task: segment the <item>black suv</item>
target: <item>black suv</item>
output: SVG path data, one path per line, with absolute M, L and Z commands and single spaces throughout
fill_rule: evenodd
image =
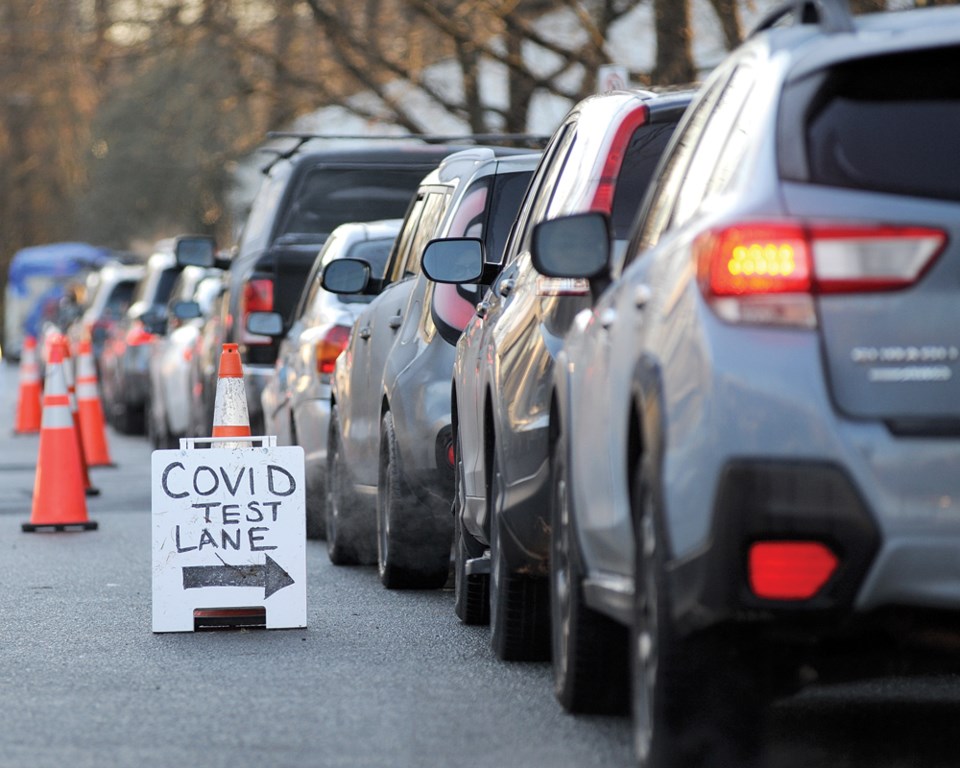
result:
M 323 148 L 319 137 L 297 136 L 294 147 L 280 154 L 262 170 L 265 175 L 233 252 L 217 332 L 209 338 L 216 352 L 224 342 L 240 344 L 251 428 L 255 435 L 263 432 L 261 392 L 271 376 L 278 351 L 278 338 L 251 334 L 245 327 L 248 313 L 258 311 L 278 311 L 288 324 L 313 261 L 330 232 L 344 222 L 402 218 L 421 179 L 457 148 L 410 142 L 385 146 L 342 149 Z M 212 249 L 205 260 L 188 262 L 206 266 L 214 263 Z M 207 382 L 206 390 L 214 393 L 216 382 Z

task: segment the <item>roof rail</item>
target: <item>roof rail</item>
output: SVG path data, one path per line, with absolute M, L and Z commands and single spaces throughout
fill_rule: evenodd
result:
M 847 0 L 794 0 L 774 9 L 764 16 L 749 34 L 748 38 L 772 27 L 786 17 L 791 16 L 794 24 L 818 24 L 822 32 L 827 34 L 851 33 L 856 30 Z
M 430 144 L 440 144 L 466 142 L 473 143 L 515 143 L 542 147 L 549 140 L 550 136 L 519 133 L 488 133 L 444 135 L 428 134 L 367 135 L 325 134 L 299 132 L 271 131 L 266 135 L 270 138 L 296 138 L 299 143 L 290 151 L 295 152 L 304 143 L 312 139 L 337 140 L 401 140 L 414 139 Z
M 266 134 L 269 139 L 282 138 L 295 139 L 295 143 L 289 148 L 282 150 L 271 147 L 261 147 L 258 151 L 266 152 L 276 156 L 260 169 L 263 174 L 267 174 L 277 162 L 288 159 L 296 154 L 304 144 L 314 139 L 333 140 L 364 140 L 383 141 L 416 139 L 428 144 L 476 143 L 486 143 L 524 146 L 534 149 L 542 149 L 550 138 L 550 135 L 543 135 L 512 133 L 490 133 L 455 135 L 414 134 L 378 135 L 321 134 L 305 132 L 270 131 Z

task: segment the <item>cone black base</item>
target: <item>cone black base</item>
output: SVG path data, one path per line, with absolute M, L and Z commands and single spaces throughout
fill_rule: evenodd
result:
M 85 521 L 87 522 L 73 523 L 41 524 L 22 523 L 22 532 L 28 532 L 58 531 L 61 532 L 68 531 L 97 530 L 99 523 L 92 521 Z

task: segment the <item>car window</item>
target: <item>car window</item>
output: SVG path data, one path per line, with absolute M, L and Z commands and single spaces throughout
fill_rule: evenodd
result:
M 737 118 L 754 82 L 754 68 L 745 62 L 736 68 L 709 111 L 702 112 L 706 118 L 701 124 L 703 128 L 695 147 L 681 186 L 678 190 L 671 226 L 680 226 L 692 217 L 700 207 L 708 190 L 708 184 Z
M 558 181 L 571 156 L 576 139 L 577 132 L 575 126 L 571 124 L 568 130 L 558 139 L 556 151 L 552 156 L 543 176 L 537 193 L 533 199 L 528 215 L 523 223 L 523 229 L 517 232 L 519 248 L 515 250 L 514 257 L 521 251 L 529 251 L 533 227 L 546 217 L 556 196 Z
M 136 285 L 136 281 L 120 281 L 114 285 L 109 294 L 103 312 L 106 316 L 120 316 L 130 304 Z
M 423 174 L 422 169 L 344 168 L 321 167 L 309 171 L 302 179 L 296 191 L 294 202 L 289 208 L 277 235 L 292 233 L 303 234 L 327 234 L 345 221 L 369 221 L 379 219 L 397 218 L 405 213 L 411 196 L 411 189 L 415 189 Z
M 394 246 L 396 254 L 393 258 L 391 271 L 385 278 L 390 282 L 395 282 L 402 274 L 402 267 L 409 252 L 414 235 L 417 230 L 426 200 L 427 192 L 420 191 L 413 202 L 410 210 L 405 218 L 403 227 Z
M 960 200 L 960 155 L 956 148 L 960 125 L 960 92 L 954 76 L 930 77 L 930 73 L 954 72 L 960 56 L 960 45 L 945 48 L 883 56 L 845 63 L 830 72 L 815 101 L 806 130 L 810 180 L 818 184 L 950 200 Z
M 419 274 L 421 254 L 428 241 L 436 236 L 439 226 L 447 207 L 450 197 L 450 193 L 445 191 L 428 194 L 422 213 L 417 227 L 404 258 L 401 274 L 401 277 Z
M 638 246 L 627 249 L 626 259 L 631 260 L 636 254 L 656 245 L 667 226 L 690 159 L 694 151 L 701 132 L 725 80 L 719 76 L 713 83 L 709 84 L 679 128 L 680 132 L 673 142 L 659 172 L 657 185 L 645 202 L 636 238 Z
M 545 184 L 546 176 L 553 176 L 554 168 L 553 158 L 561 151 L 569 148 L 569 138 L 572 133 L 572 126 L 569 122 L 559 127 L 545 150 L 526 192 L 516 220 L 513 225 L 508 245 L 505 247 L 504 258 L 507 262 L 515 259 L 519 252 L 527 227 L 528 222 L 533 214 L 533 208 L 539 197 L 538 192 Z
M 631 138 L 624 156 L 614 191 L 614 198 L 611 211 L 611 227 L 614 239 L 626 239 L 629 235 L 645 192 L 654 176 L 655 170 L 676 126 L 675 122 L 660 124 L 649 124 L 641 126 L 636 130 Z

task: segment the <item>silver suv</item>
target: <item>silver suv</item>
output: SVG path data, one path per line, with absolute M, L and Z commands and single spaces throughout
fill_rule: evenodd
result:
M 877 673 L 957 647 L 960 605 L 960 247 L 960 156 L 956 151 L 960 90 L 951 76 L 960 52 L 960 8 L 941 8 L 851 17 L 842 2 L 797 2 L 792 24 L 760 30 L 711 74 L 668 149 L 624 257 L 610 257 L 605 219 L 595 213 L 541 224 L 534 236 L 534 264 L 547 277 L 589 279 L 602 298 L 573 323 L 555 370 L 551 579 L 556 691 L 567 708 L 581 709 L 624 678 L 630 661 L 636 743 L 641 765 L 753 765 L 761 749 L 759 720 L 770 697 L 797 685 L 800 669 L 815 670 L 820 679 Z

